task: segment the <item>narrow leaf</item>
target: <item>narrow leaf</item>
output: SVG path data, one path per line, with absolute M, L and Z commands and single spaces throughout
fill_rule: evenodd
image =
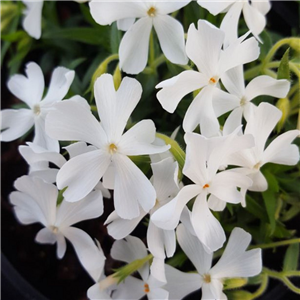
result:
M 297 270 L 298 266 L 299 258 L 299 244 L 291 244 L 287 249 L 284 259 L 283 267 L 283 271 L 286 271 Z
M 277 79 L 285 79 L 290 80 L 289 60 L 289 52 L 290 48 L 288 48 L 284 54 L 281 60 L 278 70 L 277 75 Z

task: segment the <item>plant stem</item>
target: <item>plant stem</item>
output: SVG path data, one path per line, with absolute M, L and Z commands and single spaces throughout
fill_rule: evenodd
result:
M 252 295 L 252 299 L 258 298 L 260 296 L 264 293 L 267 288 L 269 280 L 268 276 L 265 274 L 260 275 L 262 276 L 262 281 L 260 286 Z
M 300 238 L 295 238 L 297 239 L 286 240 L 272 243 L 266 244 L 261 244 L 250 246 L 249 249 L 259 248 L 264 249 L 273 248 L 277 247 L 284 246 L 292 244 L 300 243 Z
M 150 39 L 150 50 L 149 65 L 152 66 L 155 60 L 155 52 L 154 43 L 153 30 L 151 30 Z

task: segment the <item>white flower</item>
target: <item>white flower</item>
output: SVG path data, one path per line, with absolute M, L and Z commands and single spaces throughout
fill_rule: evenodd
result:
M 113 21 L 118 21 L 118 27 L 123 30 L 127 30 L 121 42 L 119 50 L 120 66 L 126 73 L 132 74 L 136 74 L 144 70 L 148 60 L 149 39 L 152 27 L 154 26 L 163 52 L 168 59 L 173 63 L 180 64 L 187 64 L 188 60 L 185 53 L 184 46 L 184 31 L 180 22 L 168 15 L 169 14 L 187 5 L 191 0 L 169 1 L 164 2 L 158 1 L 129 1 L 125 0 L 121 1 L 92 0 L 89 4 L 91 13 L 96 22 L 102 25 L 110 25 Z M 138 20 L 134 23 L 136 17 Z
M 227 203 L 232 203 L 237 204 L 245 201 L 245 191 L 252 184 L 252 180 L 247 177 L 229 170 L 224 171 L 217 173 L 220 167 L 224 165 L 229 155 L 238 151 L 238 149 L 244 149 L 253 146 L 253 140 L 251 136 L 237 136 L 238 128 L 235 132 L 225 137 L 213 138 L 209 140 L 202 136 L 194 133 L 186 133 L 185 140 L 187 145 L 185 166 L 182 172 L 195 183 L 182 188 L 176 197 L 156 211 L 151 218 L 154 223 L 161 228 L 170 230 L 175 228 L 179 221 L 181 213 L 187 202 L 196 197 L 192 211 L 191 220 L 195 233 L 209 252 L 214 251 L 222 247 L 225 240 L 225 235 L 222 227 L 218 220 L 214 217 L 209 208 L 219 211 L 224 209 Z M 241 192 L 236 188 L 241 188 Z M 208 203 L 206 202 L 209 194 Z
M 114 203 L 117 214 L 122 218 L 131 219 L 140 216 L 140 205 L 146 213 L 155 205 L 156 193 L 150 182 L 142 172 L 127 156 L 152 154 L 167 151 L 170 146 L 159 147 L 151 144 L 155 138 L 155 127 L 152 120 L 142 120 L 123 134 L 128 118 L 139 101 L 142 91 L 141 85 L 136 80 L 127 77 L 123 79 L 118 91 L 115 91 L 112 75 L 105 74 L 96 80 L 94 93 L 101 123 L 92 115 L 91 111 L 72 101 L 64 101 L 56 105 L 56 110 L 48 114 L 46 125 L 48 134 L 54 138 L 72 141 L 84 141 L 96 147 L 97 149 L 71 159 L 62 167 L 57 176 L 57 184 L 60 189 L 68 187 L 63 196 L 68 201 L 76 201 L 84 197 L 92 190 L 102 177 L 104 186 L 110 189 L 114 189 Z
M 117 285 L 117 290 L 113 292 L 112 299 L 139 299 L 146 295 L 149 300 L 155 300 L 159 299 L 166 300 L 168 299 L 168 292 L 161 287 L 165 284 L 157 280 L 150 274 L 149 264 L 147 261 L 138 271 L 141 277 L 141 279 L 136 278 L 129 276 L 122 282 Z M 146 248 L 144 244 L 141 240 L 137 238 L 132 236 L 128 236 L 126 240 L 119 240 L 114 243 L 111 251 L 111 255 L 113 259 L 122 261 L 127 263 L 131 263 L 135 260 L 145 258 L 148 254 Z
M 263 191 L 267 190 L 268 186 L 266 179 L 260 170 L 262 166 L 268 163 L 272 163 L 286 165 L 295 165 L 299 160 L 299 150 L 297 146 L 290 143 L 300 134 L 300 130 L 291 130 L 282 134 L 276 138 L 265 148 L 266 143 L 269 136 L 279 120 L 280 120 L 282 113 L 278 108 L 268 103 L 260 103 L 259 107 L 254 106 L 251 114 L 249 115 L 247 124 L 245 130 L 245 134 L 252 134 L 255 141 L 255 146 L 249 149 L 242 150 L 229 157 L 229 163 L 241 166 L 244 168 L 235 169 L 235 171 L 248 175 L 253 181 L 253 185 L 248 189 L 252 191 Z
M 172 257 L 176 248 L 176 239 L 174 230 L 164 230 L 155 226 L 155 225 L 150 218 L 147 233 L 147 242 L 150 253 L 154 256 L 153 262 L 151 268 L 151 272 L 154 277 L 160 281 L 165 282 L 164 261 L 165 257 Z M 171 158 L 166 158 L 160 162 L 151 164 L 153 175 L 152 182 L 156 192 L 156 204 L 149 212 L 151 216 L 157 209 L 165 204 L 173 198 L 179 192 L 178 181 L 178 164 Z M 141 210 L 140 216 L 131 220 L 122 219 L 113 211 L 105 222 L 105 224 L 111 223 L 107 226 L 108 233 L 115 239 L 122 239 L 129 235 L 146 215 L 147 213 Z
M 18 74 L 13 76 L 8 82 L 8 87 L 12 94 L 27 104 L 28 108 L 20 109 L 16 110 L 12 109 L 6 109 L 1 111 L 1 117 L 2 121 L 1 126 L 1 141 L 11 141 L 23 136 L 34 124 L 35 130 L 34 143 L 46 149 L 59 152 L 59 145 L 57 141 L 49 137 L 45 132 L 45 117 L 52 108 L 54 104 L 62 100 L 67 93 L 75 76 L 75 72 L 63 67 L 57 67 L 53 72 L 49 88 L 46 96 L 43 99 L 44 87 L 44 77 L 41 69 L 35 62 L 31 62 L 26 65 L 26 70 L 27 77 Z
M 266 19 L 265 15 L 270 11 L 271 5 L 269 0 L 253 0 L 250 2 L 247 0 L 221 0 L 217 1 L 203 0 L 197 0 L 198 4 L 205 8 L 214 15 L 216 15 L 222 12 L 227 12 L 221 24 L 221 29 L 226 33 L 225 42 L 226 47 L 237 38 L 239 19 L 242 11 L 244 16 L 245 21 L 249 29 L 256 38 L 260 40 L 258 36 L 264 29 L 266 25 Z
M 181 224 L 177 229 L 177 237 L 179 244 L 187 256 L 196 268 L 198 274 L 185 274 L 169 266 L 166 269 L 168 283 L 165 288 L 170 292 L 170 299 L 181 299 L 190 293 L 200 288 L 202 289 L 202 300 L 215 299 L 227 299 L 226 295 L 222 292 L 223 286 L 223 280 L 226 278 L 245 277 L 249 277 L 257 275 L 261 272 L 262 266 L 261 249 L 246 250 L 251 240 L 251 235 L 239 227 L 234 228 L 229 238 L 228 243 L 224 251 L 222 256 L 215 265 L 211 267 L 213 255 L 206 252 L 199 240 L 194 236 Z
M 57 207 L 58 190 L 54 185 L 45 182 L 39 178 L 27 176 L 23 176 L 16 180 L 14 185 L 17 190 L 10 194 L 10 201 L 14 206 L 14 211 L 19 221 L 23 224 L 41 223 L 45 228 L 41 229 L 37 234 L 35 240 L 40 243 L 48 243 L 52 244 L 57 243 L 57 257 L 62 259 L 66 250 L 66 238 L 71 242 L 81 263 L 93 278 L 99 278 L 105 259 L 88 234 L 83 231 L 83 230 L 70 226 L 81 221 L 98 217 L 103 213 L 103 206 L 102 195 L 100 191 L 95 191 L 90 194 L 84 199 L 76 203 L 71 203 L 64 201 Z
M 32 37 L 38 40 L 41 36 L 41 24 L 42 10 L 44 1 L 42 0 L 22 0 L 22 2 L 26 5 L 26 9 L 24 11 L 23 27 L 26 32 Z
M 205 21 L 198 20 L 198 30 L 192 23 L 189 28 L 186 49 L 188 57 L 195 63 L 199 71 L 185 71 L 178 75 L 160 83 L 155 87 L 163 89 L 157 93 L 157 97 L 163 108 L 169 112 L 173 113 L 181 99 L 189 93 L 198 89 L 202 89 L 189 107 L 183 121 L 183 129 L 187 132 L 192 132 L 200 123 L 201 133 L 207 137 L 218 135 L 219 131 L 219 123 L 216 115 L 213 100 L 218 98 L 220 102 L 229 98 L 235 98 L 235 97 L 221 90 L 218 83 L 223 76 L 225 72 L 232 68 L 255 60 L 259 54 L 259 49 L 257 41 L 253 38 L 248 39 L 244 42 L 246 35 L 241 38 L 224 50 L 222 48 L 224 37 L 224 32 Z M 232 107 L 227 107 L 228 112 Z
M 269 76 L 263 75 L 257 77 L 250 81 L 245 88 L 243 69 L 241 65 L 226 72 L 222 78 L 222 82 L 227 90 L 232 94 L 236 96 L 236 98 L 220 99 L 215 99 L 214 105 L 217 116 L 222 115 L 230 106 L 233 110 L 226 121 L 227 128 L 233 130 L 242 123 L 242 114 L 247 119 L 254 105 L 251 101 L 259 96 L 266 95 L 281 98 L 286 97 L 290 87 L 289 81 L 284 79 L 277 80 Z

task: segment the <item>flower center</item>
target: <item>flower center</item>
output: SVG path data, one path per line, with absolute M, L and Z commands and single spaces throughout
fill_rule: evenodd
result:
M 52 226 L 52 230 L 55 235 L 58 231 L 58 227 L 54 226 Z
M 256 163 L 253 167 L 254 169 L 259 170 L 261 166 L 261 162 Z
M 146 284 L 144 284 L 144 291 L 145 293 L 149 293 L 150 289 L 149 290 L 149 286 L 146 282 Z
M 247 103 L 247 101 L 243 96 L 241 100 L 240 99 L 240 104 L 241 106 L 245 106 Z
M 209 84 L 213 85 L 217 83 L 218 81 L 218 77 L 214 76 L 209 79 Z
M 109 148 L 109 153 L 111 154 L 115 154 L 116 153 L 118 149 L 116 145 L 113 143 L 111 143 L 108 148 Z
M 210 185 L 209 184 L 205 184 L 205 186 L 204 184 L 202 188 L 205 189 L 210 187 Z
M 147 14 L 151 17 L 155 17 L 156 15 L 156 8 L 152 6 L 153 7 L 149 7 L 151 8 L 147 11 Z
M 40 116 L 41 110 L 41 109 L 39 105 L 37 103 L 35 106 L 34 104 L 33 110 L 34 114 L 38 116 L 39 114 Z
M 210 274 L 204 274 L 203 277 L 204 282 L 207 283 L 211 283 L 211 278 Z

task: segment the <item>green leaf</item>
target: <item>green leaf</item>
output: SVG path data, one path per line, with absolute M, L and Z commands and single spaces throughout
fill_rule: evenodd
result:
M 167 264 L 172 266 L 175 267 L 180 267 L 184 264 L 187 259 L 187 258 L 186 254 L 182 251 L 175 253 L 169 260 L 168 258 Z
M 274 192 L 270 190 L 266 190 L 268 191 L 262 193 L 263 198 L 267 212 L 271 228 L 271 235 L 272 235 L 275 229 L 276 225 L 276 221 L 275 217 L 277 205 L 277 198 Z
M 280 64 L 278 68 L 277 77 L 277 79 L 285 79 L 290 80 L 289 60 L 289 52 L 290 48 L 288 48 L 284 54 L 281 60 Z
M 119 45 L 121 40 L 121 34 L 120 30 L 118 30 L 116 23 L 117 22 L 114 22 L 111 27 L 110 38 L 110 43 L 111 51 L 114 55 L 114 53 L 118 53 L 119 49 Z
M 246 204 L 246 210 L 263 221 L 266 222 L 268 221 L 268 216 L 266 213 L 265 209 L 259 204 L 257 200 L 254 199 L 248 195 L 246 197 L 247 201 L 246 199 L 247 206 Z
M 278 182 L 276 178 L 269 170 L 266 170 L 263 172 L 266 179 L 268 183 L 268 190 L 275 192 L 278 192 L 279 191 L 279 187 Z
M 253 298 L 252 294 L 249 292 L 242 290 L 239 290 L 235 291 L 230 291 L 226 293 L 228 297 L 229 300 L 252 300 Z
M 297 270 L 298 266 L 299 258 L 299 244 L 291 244 L 287 249 L 284 259 L 283 267 L 283 271 L 286 271 Z

